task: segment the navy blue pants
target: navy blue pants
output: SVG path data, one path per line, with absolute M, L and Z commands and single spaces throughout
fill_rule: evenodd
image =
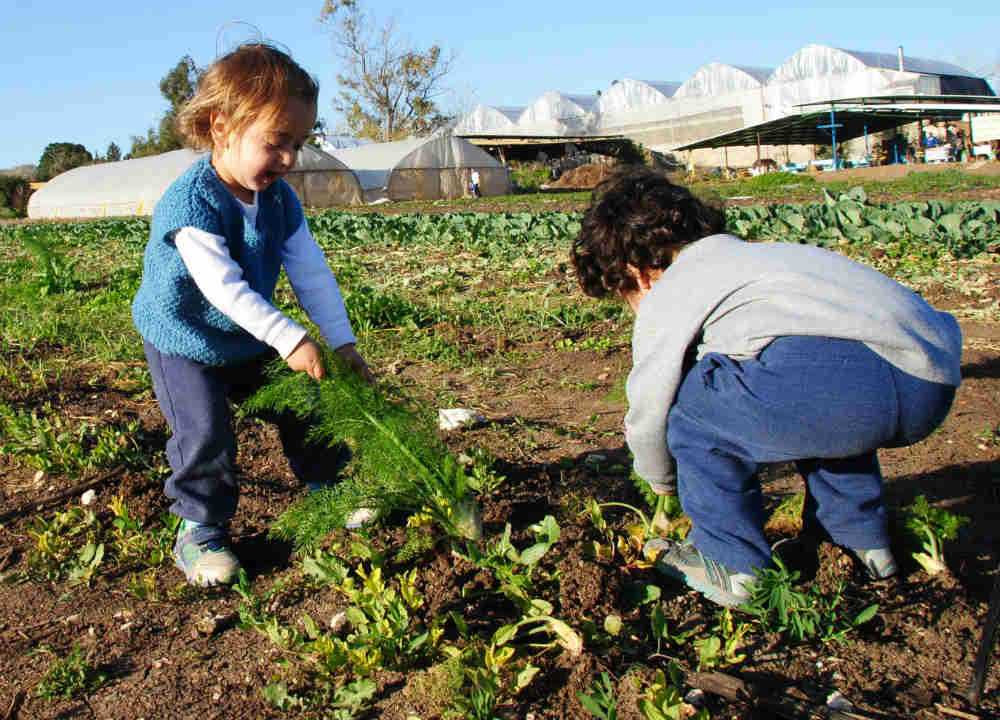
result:
M 278 356 L 275 352 L 266 353 L 240 365 L 226 366 L 210 366 L 182 357 L 163 354 L 147 342 L 144 347 L 157 400 L 172 432 L 166 450 L 172 472 L 165 484 L 165 494 L 174 501 L 169 510 L 181 518 L 204 523 L 222 523 L 232 517 L 236 510 L 239 492 L 235 464 L 237 445 L 229 403 L 243 401 L 266 382 L 264 367 Z M 325 473 L 322 457 L 325 448 L 307 443 L 308 420 L 288 413 L 258 413 L 257 417 L 276 424 L 286 457 L 294 474 L 305 483 L 317 480 L 312 476 Z
M 886 516 L 882 498 L 882 479 L 876 449 L 910 445 L 928 436 L 947 416 L 957 388 L 922 380 L 899 370 L 859 342 L 818 337 L 785 337 L 776 339 L 755 359 L 740 362 L 714 352 L 705 356 L 686 374 L 668 418 L 667 444 L 677 463 L 679 501 L 694 525 L 689 539 L 704 553 L 733 571 L 747 572 L 770 565 L 771 550 L 763 532 L 764 516 L 761 489 L 755 475 L 758 463 L 794 461 L 807 482 L 807 515 L 812 514 L 838 544 L 858 549 L 889 547 Z

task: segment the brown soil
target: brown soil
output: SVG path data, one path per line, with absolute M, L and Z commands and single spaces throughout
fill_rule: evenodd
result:
M 981 709 L 973 710 L 965 699 L 997 563 L 1000 538 L 1000 446 L 996 435 L 983 434 L 1000 420 L 1000 326 L 964 319 L 963 381 L 950 416 L 930 438 L 914 447 L 882 452 L 888 502 L 897 509 L 922 493 L 938 506 L 972 518 L 959 540 L 947 546 L 950 573 L 930 579 L 904 550 L 908 542 L 899 527 L 893 536 L 903 568 L 898 578 L 865 584 L 850 557 L 826 542 L 805 554 L 803 578 L 831 591 L 844 580 L 844 602 L 854 610 L 878 602 L 878 615 L 839 645 L 797 644 L 769 635 L 744 648 L 745 661 L 725 668 L 775 697 L 784 694 L 821 703 L 828 693 L 838 689 L 864 718 L 935 718 L 1000 716 L 1000 665 L 994 652 Z M 532 359 L 507 369 L 502 383 L 471 387 L 467 376 L 448 376 L 421 364 L 377 369 L 413 383 L 447 387 L 457 398 L 474 397 L 491 424 L 445 436 L 453 450 L 485 446 L 507 481 L 483 501 L 486 533 L 493 536 L 510 522 L 519 547 L 531 536 L 525 528 L 550 513 L 557 517 L 563 534 L 548 570 L 558 570 L 555 615 L 578 628 L 616 614 L 639 635 L 593 641 L 578 658 L 549 653 L 534 659 L 541 669 L 532 684 L 499 714 L 504 718 L 589 718 L 577 699 L 603 671 L 621 679 L 632 666 L 664 667 L 670 658 L 693 670 L 698 656 L 690 644 L 657 650 L 646 634 L 650 606 L 637 607 L 626 594 L 633 583 L 659 583 L 671 632 L 711 633 L 717 610 L 703 599 L 641 567 L 595 560 L 584 553 L 584 544 L 597 535 L 577 504 L 580 497 L 640 503 L 637 492 L 614 464 L 626 462 L 622 430 L 623 402 L 613 393 L 631 364 L 627 345 L 602 352 L 553 350 L 555 337 L 540 337 L 527 344 L 454 330 L 450 335 L 466 352 L 494 353 L 499 343 Z M 260 689 L 273 682 L 280 653 L 263 635 L 236 626 L 237 595 L 224 589 L 185 593 L 161 602 L 144 602 L 125 590 L 124 578 L 138 567 L 103 571 L 87 589 L 35 583 L 0 586 L 0 715 L 4 720 L 72 718 L 259 718 L 284 716 L 262 699 Z M 285 465 L 273 429 L 247 418 L 239 423 L 242 500 L 233 524 L 235 547 L 258 589 L 294 572 L 290 546 L 267 538 L 268 526 L 302 491 Z M 22 397 L 10 378 L 0 379 L 0 398 L 20 405 L 49 403 L 63 417 L 102 417 L 109 413 L 142 421 L 143 442 L 163 445 L 168 431 L 153 399 L 120 391 L 115 367 L 92 367 L 62 374 L 40 397 Z M 0 524 L 0 573 L 24 568 L 39 503 L 73 481 L 60 477 L 41 477 L 0 457 L 0 514 L 14 513 Z M 419 586 L 432 616 L 456 608 L 499 624 L 517 619 L 510 608 L 467 599 L 462 591 L 485 581 L 441 546 L 421 560 Z M 109 680 L 86 700 L 44 701 L 34 692 L 54 656 L 65 656 L 77 644 Z M 122 470 L 103 476 L 96 489 L 102 514 L 112 496 L 123 494 L 133 514 L 152 524 L 168 507 L 157 482 Z M 416 690 L 427 677 L 419 670 L 381 675 L 374 718 L 437 717 Z M 983 265 L 976 295 L 945 287 L 926 288 L 923 294 L 940 309 L 965 310 L 995 306 L 999 299 L 1000 264 Z M 328 617 L 339 609 L 333 592 L 277 596 L 274 610 L 289 623 L 307 610 L 313 618 Z M 773 712 L 708 694 L 707 706 L 713 718 L 772 718 Z M 802 485 L 785 467 L 762 472 L 770 508 Z M 638 718 L 635 687 L 622 679 L 616 688 L 620 718 Z M 402 543 L 402 529 L 391 525 L 374 528 L 371 537 L 391 552 Z M 162 566 L 155 578 L 163 593 L 183 583 L 176 567 Z M 627 513 L 607 512 L 614 527 L 633 520 Z M 38 360 L 59 357 L 60 347 L 40 349 Z
M 589 190 L 597 186 L 600 182 L 614 173 L 615 167 L 604 164 L 587 164 L 566 171 L 555 181 L 547 185 L 548 188 L 554 188 L 564 190 Z

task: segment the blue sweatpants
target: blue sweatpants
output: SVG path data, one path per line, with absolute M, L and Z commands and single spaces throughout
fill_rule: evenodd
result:
M 239 495 L 235 464 L 237 445 L 229 403 L 243 401 L 266 382 L 264 367 L 278 356 L 271 351 L 236 366 L 210 366 L 182 357 L 163 354 L 146 341 L 144 347 L 156 397 L 172 432 L 166 450 L 172 473 L 165 482 L 165 494 L 174 501 L 169 510 L 181 518 L 204 523 L 222 523 L 232 517 L 236 509 Z M 308 419 L 300 419 L 290 412 L 280 413 L 258 413 L 259 418 L 276 424 L 286 457 L 294 474 L 304 482 L 319 481 L 316 476 L 329 472 L 322 460 L 324 448 L 307 442 Z
M 770 549 L 763 532 L 764 516 L 761 488 L 754 475 L 759 463 L 794 461 L 807 482 L 808 510 L 838 544 L 862 550 L 889 546 L 877 448 L 910 445 L 928 436 L 947 416 L 957 388 L 927 381 L 905 374 L 859 342 L 832 338 L 795 336 L 775 339 L 755 360 L 737 361 L 715 352 L 705 356 L 686 374 L 668 418 L 667 444 L 677 463 L 679 501 L 694 525 L 689 539 L 706 555 L 735 571 L 747 572 L 770 565 Z

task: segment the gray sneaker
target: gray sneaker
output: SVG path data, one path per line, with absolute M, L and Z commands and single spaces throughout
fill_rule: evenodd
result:
M 890 578 L 898 573 L 898 567 L 895 557 L 888 547 L 863 550 L 851 548 L 852 553 L 858 558 L 871 580 L 881 580 Z
M 173 555 L 177 565 L 184 573 L 189 584 L 203 586 L 234 583 L 240 568 L 240 563 L 229 547 L 229 534 L 223 525 L 203 524 L 182 520 L 175 543 Z
M 747 586 L 755 580 L 754 576 L 746 573 L 734 572 L 701 553 L 692 543 L 678 543 L 659 538 L 648 540 L 644 547 L 644 556 L 655 565 L 657 569 L 667 575 L 680 580 L 712 601 L 723 606 L 734 607 L 749 601 L 751 594 Z

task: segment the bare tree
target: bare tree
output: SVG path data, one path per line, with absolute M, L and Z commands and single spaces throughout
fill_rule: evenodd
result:
M 345 70 L 337 75 L 340 88 L 339 97 L 333 101 L 333 107 L 344 114 L 348 126 L 354 135 L 380 141 L 396 140 L 409 135 L 423 135 L 445 125 L 450 120 L 440 112 L 436 102 L 447 90 L 444 84 L 455 60 L 454 53 L 447 54 L 436 44 L 423 51 L 413 47 L 400 33 L 394 18 L 379 27 L 355 0 L 326 0 L 320 15 L 321 21 L 337 23 L 333 36 L 338 55 L 345 64 Z

